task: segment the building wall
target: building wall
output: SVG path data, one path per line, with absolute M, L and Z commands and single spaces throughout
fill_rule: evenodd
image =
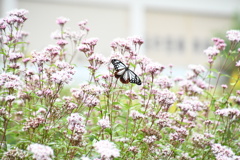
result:
M 88 37 L 99 37 L 99 42 L 95 50 L 107 56 L 111 53 L 110 43 L 113 39 L 120 37 L 124 38 L 135 34 L 139 34 L 144 38 L 145 42 L 143 46 L 143 53 L 149 57 L 163 64 L 167 64 L 171 63 L 180 67 L 186 67 L 189 63 L 200 64 L 205 63 L 206 59 L 203 52 L 211 43 L 211 37 L 216 33 L 221 33 L 225 34 L 226 30 L 231 29 L 231 19 L 236 7 L 239 7 L 240 1 L 236 0 L 214 0 L 210 1 L 204 0 L 200 1 L 188 0 L 168 0 L 170 1 L 157 0 L 159 1 L 151 0 L 146 1 L 142 0 L 120 0 L 118 1 L 106 0 L 21 0 L 2 0 L 6 3 L 10 1 L 17 2 L 17 8 L 24 8 L 29 10 L 28 19 L 23 29 L 30 32 L 29 39 L 31 43 L 29 47 L 29 51 L 35 49 L 40 50 L 49 44 L 56 44 L 50 37 L 51 33 L 60 27 L 55 22 L 57 17 L 62 16 L 69 18 L 71 20 L 67 23 L 67 27 L 78 30 L 77 23 L 82 20 L 88 19 L 89 23 L 90 33 Z
M 63 16 L 71 20 L 66 24 L 66 28 L 70 28 L 73 30 L 78 31 L 79 29 L 77 24 L 81 21 L 87 19 L 90 30 L 88 37 L 99 37 L 99 43 L 96 48 L 97 51 L 102 53 L 106 55 L 110 55 L 110 43 L 114 38 L 119 37 L 124 37 L 128 36 L 127 32 L 128 28 L 127 18 L 128 12 L 126 8 L 113 7 L 109 7 L 89 5 L 78 3 L 59 3 L 44 1 L 45 2 L 38 1 L 37 2 L 20 0 L 19 3 L 19 7 L 29 10 L 28 20 L 27 20 L 25 25 L 24 30 L 29 31 L 30 33 L 29 39 L 32 44 L 30 44 L 30 49 L 42 49 L 47 45 L 51 43 L 55 44 L 55 41 L 50 38 L 51 33 L 60 28 L 56 23 L 56 19 L 61 16 Z
M 221 33 L 225 34 L 226 30 L 230 28 L 231 24 L 231 20 L 229 17 L 194 14 L 176 13 L 171 13 L 163 11 L 153 11 L 149 10 L 146 15 L 147 15 L 146 22 L 146 35 L 147 45 L 146 49 L 148 56 L 161 62 L 165 64 L 173 63 L 174 65 L 181 66 L 186 65 L 190 63 L 195 64 L 202 64 L 206 62 L 206 57 L 203 53 L 204 49 L 213 44 L 211 40 L 214 34 L 221 32 Z

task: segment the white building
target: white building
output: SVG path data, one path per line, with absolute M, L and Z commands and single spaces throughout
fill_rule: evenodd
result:
M 0 0 L 1 4 L 1 18 L 9 10 L 16 8 L 23 8 L 29 10 L 28 19 L 23 29 L 30 32 L 29 41 L 31 42 L 29 50 L 35 49 L 40 50 L 49 44 L 56 43 L 50 37 L 51 33 L 59 28 L 55 22 L 57 17 L 62 16 L 66 17 L 70 19 L 67 26 L 75 30 L 78 30 L 77 23 L 82 20 L 88 19 L 90 31 L 89 37 L 98 37 L 99 41 L 96 50 L 101 53 L 107 56 L 111 53 L 110 42 L 115 38 L 121 37 L 123 38 L 134 35 L 141 35 L 145 41 L 142 52 L 150 58 L 163 64 L 173 64 L 178 67 L 185 67 L 189 64 L 202 64 L 206 63 L 206 58 L 203 52 L 211 43 L 211 38 L 213 34 L 220 33 L 226 34 L 226 30 L 231 29 L 232 19 L 233 15 L 239 13 L 240 5 L 239 0 L 158 0 Z

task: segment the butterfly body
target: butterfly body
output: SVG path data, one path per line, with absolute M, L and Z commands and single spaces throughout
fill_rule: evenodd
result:
M 117 79 L 119 78 L 122 83 L 126 84 L 130 82 L 130 83 L 134 83 L 140 85 L 141 85 L 141 81 L 139 77 L 131 70 L 124 64 L 120 61 L 116 59 L 112 59 L 112 61 L 111 61 L 114 66 L 115 70 L 116 70 L 115 74 L 114 74 Z

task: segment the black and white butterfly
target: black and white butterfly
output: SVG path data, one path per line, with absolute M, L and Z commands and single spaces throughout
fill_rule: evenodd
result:
M 141 81 L 139 77 L 131 70 L 123 63 L 120 61 L 116 59 L 112 59 L 111 61 L 116 71 L 115 73 L 115 77 L 118 79 L 119 78 L 122 83 L 126 84 L 130 82 L 130 83 L 134 83 L 140 85 L 141 85 Z

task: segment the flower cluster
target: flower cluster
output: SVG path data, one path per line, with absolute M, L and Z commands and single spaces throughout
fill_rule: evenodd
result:
M 27 152 L 26 154 L 23 150 L 20 150 L 19 148 L 15 148 L 10 150 L 6 152 L 5 152 L 2 158 L 2 160 L 19 159 L 23 159 L 27 156 Z
M 93 145 L 96 151 L 100 154 L 102 159 L 109 159 L 113 158 L 118 157 L 120 156 L 120 152 L 116 147 L 116 145 L 112 142 L 107 141 L 109 140 L 101 140 L 99 141 L 94 143 L 94 145 Z
M 168 89 L 172 88 L 174 84 L 173 80 L 165 76 L 162 76 L 158 78 L 156 82 L 160 87 L 160 88 L 165 89 L 165 88 Z
M 100 103 L 99 99 L 99 95 L 103 92 L 102 88 L 99 87 L 94 85 L 85 84 L 81 84 L 80 87 L 80 89 L 71 89 L 72 96 L 77 100 L 79 104 L 84 104 L 89 107 L 94 107 Z
M 69 19 L 64 17 L 58 17 L 56 21 L 56 23 L 60 25 L 61 26 L 62 26 L 69 21 Z
M 225 49 L 226 45 L 226 44 L 223 39 L 217 38 L 212 38 L 212 42 L 213 41 L 215 46 L 221 51 Z
M 197 97 L 186 97 L 182 102 L 177 105 L 181 110 L 181 111 L 185 112 L 192 111 L 201 111 L 203 110 L 203 106 L 204 106 L 202 102 L 200 101 L 199 100 Z
M 68 128 L 72 131 L 74 131 L 80 133 L 85 133 L 86 131 L 84 123 L 84 118 L 77 113 L 72 113 L 71 116 L 67 117 L 68 124 Z
M 145 136 L 147 137 L 143 138 L 143 142 L 147 143 L 148 144 L 154 143 L 157 139 L 155 135 L 151 135 L 153 136 Z
M 212 136 L 209 138 L 205 135 L 207 134 L 202 134 L 194 133 L 192 137 L 192 141 L 196 147 L 197 146 L 199 148 L 205 148 L 211 145 L 212 144 L 212 140 L 210 139 L 214 136 Z
M 150 75 L 156 75 L 161 73 L 165 68 L 163 65 L 156 63 L 152 63 L 154 62 L 150 63 L 146 66 L 146 73 L 150 73 Z
M 223 117 L 228 117 L 232 119 L 239 118 L 240 118 L 240 110 L 239 110 L 236 108 L 223 108 L 225 109 L 220 109 L 215 112 L 215 114 L 216 114 Z
M 102 118 L 104 119 L 100 119 L 97 124 L 103 129 L 112 127 L 110 126 L 110 122 L 108 118 Z
M 170 127 L 172 125 L 173 121 L 171 118 L 173 116 L 169 114 L 171 113 L 165 112 L 159 112 L 159 114 L 157 116 L 158 120 L 157 118 L 156 123 L 160 128 L 166 127 Z
M 54 71 L 56 72 L 51 75 L 51 80 L 56 83 L 59 84 L 67 84 L 72 80 L 73 76 L 75 73 L 74 67 L 66 62 L 58 61 L 55 63 L 58 68 L 58 70 Z
M 208 47 L 205 51 L 204 49 L 204 53 L 208 56 L 208 61 L 210 64 L 213 63 L 215 57 L 220 53 L 219 49 L 215 46 L 212 46 Z
M 228 159 L 239 160 L 240 158 L 240 156 L 236 156 L 233 151 L 229 148 L 225 146 L 220 145 L 222 144 L 215 143 L 211 145 L 211 149 L 216 158 L 216 159 L 223 160 Z
M 115 52 L 116 51 L 119 50 L 121 54 L 124 54 L 126 52 L 131 52 L 131 46 L 130 41 L 122 38 L 116 38 L 118 39 L 114 39 L 111 43 L 111 46 Z
M 240 31 L 238 30 L 229 30 L 229 32 L 228 30 L 226 34 L 227 34 L 226 38 L 227 37 L 229 41 L 236 42 L 240 42 Z
M 40 125 L 46 122 L 46 119 L 44 117 L 40 116 L 33 118 L 31 118 L 25 123 L 24 124 L 23 130 L 26 131 L 30 130 L 31 129 L 35 129 L 39 127 L 39 125 Z
M 174 92 L 171 92 L 171 91 L 167 89 L 163 89 L 163 90 L 158 91 L 156 95 L 156 99 L 158 102 L 159 103 L 164 106 L 168 106 L 168 107 L 172 105 L 176 100 L 176 96 Z
M 131 110 L 130 114 L 130 118 L 131 116 L 133 120 L 137 120 L 140 119 L 145 118 L 145 115 L 142 114 L 137 111 L 133 110 Z
M 30 144 L 27 148 L 27 150 L 33 153 L 33 158 L 37 160 L 44 160 L 42 159 L 51 160 L 53 157 L 54 159 L 54 153 L 51 147 L 40 144 L 34 143 L 36 144 Z
M 170 133 L 169 137 L 170 139 L 170 141 L 174 142 L 172 143 L 179 142 L 181 143 L 184 142 L 186 137 L 187 137 L 189 133 L 187 129 L 184 127 L 180 127 L 172 126 L 171 128 L 176 131 L 174 133 Z
M 84 31 L 89 32 L 89 28 L 86 26 L 88 22 L 87 20 L 82 20 L 84 21 L 80 21 L 78 24 L 78 25 L 82 31 Z
M 23 84 L 21 80 L 20 81 L 20 77 L 11 73 L 8 73 L 4 72 L 0 74 L 0 87 L 3 88 L 8 89 L 12 89 L 17 90 L 23 87 Z
M 203 89 L 201 88 L 200 88 L 202 85 L 202 83 L 198 83 L 198 85 L 193 82 L 195 81 L 189 80 L 183 80 L 179 82 L 180 90 L 187 94 L 188 96 L 192 96 L 196 95 L 201 94 L 203 93 Z M 203 82 L 203 88 L 205 88 L 206 85 Z M 198 80 L 197 82 L 199 82 Z
M 202 73 L 206 72 L 205 66 L 204 68 L 202 65 L 189 65 L 188 67 L 193 71 L 196 76 L 197 76 Z

